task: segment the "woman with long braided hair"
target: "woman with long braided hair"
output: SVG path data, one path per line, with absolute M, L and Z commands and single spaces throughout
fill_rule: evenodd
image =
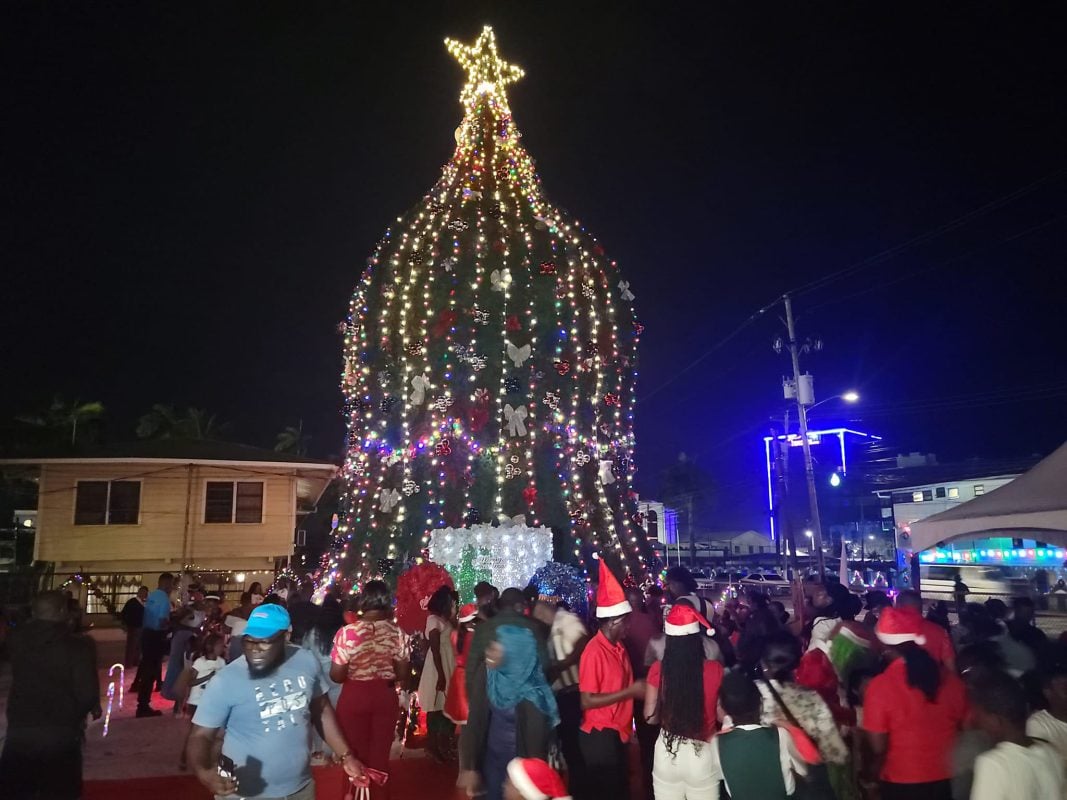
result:
M 652 779 L 656 800 L 709 800 L 717 796 L 717 782 L 710 769 L 708 742 L 716 731 L 718 694 L 724 672 L 721 662 L 705 659 L 703 639 L 714 632 L 708 621 L 690 606 L 679 604 L 674 606 L 664 622 L 666 640 L 663 660 L 655 662 L 648 673 L 644 709 L 649 723 L 661 725 L 660 735 L 656 743 Z

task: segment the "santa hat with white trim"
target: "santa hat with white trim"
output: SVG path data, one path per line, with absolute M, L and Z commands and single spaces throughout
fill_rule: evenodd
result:
M 571 800 L 561 777 L 550 765 L 541 759 L 529 758 L 515 758 L 508 763 L 507 772 L 509 779 L 525 800 Z
M 921 632 L 922 617 L 903 609 L 892 607 L 886 607 L 882 612 L 875 629 L 877 637 L 883 644 L 891 646 L 899 645 L 908 642 L 913 642 L 919 645 L 925 645 L 926 639 Z
M 699 633 L 702 626 L 705 630 L 706 635 L 713 636 L 715 632 L 708 620 L 689 605 L 675 604 L 671 609 L 664 621 L 664 633 L 668 636 L 684 636 Z
M 632 607 L 626 599 L 621 586 L 602 558 L 599 561 L 599 579 L 596 598 L 597 600 L 596 617 L 600 619 L 616 617 L 632 612 Z
M 465 623 L 471 621 L 477 616 L 478 610 L 478 606 L 473 603 L 468 603 L 460 608 L 458 614 L 458 621 L 461 623 Z

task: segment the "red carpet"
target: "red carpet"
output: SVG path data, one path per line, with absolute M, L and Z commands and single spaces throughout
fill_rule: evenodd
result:
M 140 800 L 145 797 L 154 800 L 213 800 L 211 796 L 192 775 L 174 775 L 154 778 L 85 781 L 83 800 Z M 392 762 L 390 773 L 391 800 L 465 800 L 465 793 L 455 789 L 456 770 L 454 766 L 439 765 L 423 757 Z M 344 784 L 343 773 L 339 767 L 313 767 L 317 800 L 342 800 Z

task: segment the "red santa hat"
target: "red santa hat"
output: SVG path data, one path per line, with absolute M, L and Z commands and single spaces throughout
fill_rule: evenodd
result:
M 599 561 L 599 579 L 597 591 L 597 600 L 596 617 L 601 619 L 620 616 L 632 612 L 632 608 L 626 598 L 621 586 L 602 558 Z
M 919 645 L 925 645 L 926 639 L 921 632 L 922 617 L 903 609 L 892 607 L 887 607 L 882 611 L 875 629 L 877 637 L 882 643 L 891 646 L 899 645 L 908 642 L 913 642 Z
M 477 616 L 478 610 L 478 606 L 473 603 L 468 603 L 460 608 L 458 615 L 458 621 L 461 623 L 465 623 L 471 621 Z
M 714 635 L 714 629 L 705 617 L 688 605 L 676 604 L 671 608 L 664 622 L 664 633 L 669 636 L 684 636 L 699 633 L 702 626 L 708 636 Z
M 543 760 L 532 758 L 515 758 L 508 763 L 507 772 L 512 783 L 525 800 L 571 800 L 563 781 L 557 772 Z

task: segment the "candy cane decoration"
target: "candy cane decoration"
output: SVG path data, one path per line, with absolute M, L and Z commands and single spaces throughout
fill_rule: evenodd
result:
M 123 706 L 124 698 L 124 685 L 125 679 L 124 675 L 125 669 L 123 663 L 117 662 L 110 667 L 108 675 L 111 679 L 116 669 L 119 669 L 118 692 L 119 699 L 118 704 L 120 710 Z
M 124 665 L 121 663 L 115 663 L 110 668 L 108 674 L 109 678 L 112 678 L 107 687 L 107 706 L 104 719 L 103 732 L 102 736 L 107 737 L 109 730 L 109 725 L 112 712 L 116 686 L 116 682 L 112 677 L 116 669 L 119 670 L 118 691 L 119 698 L 118 703 L 119 708 L 122 708 L 124 696 Z
M 112 681 L 108 686 L 107 691 L 107 706 L 104 719 L 103 732 L 103 737 L 107 737 L 109 730 L 109 726 L 115 689 L 115 685 Z

